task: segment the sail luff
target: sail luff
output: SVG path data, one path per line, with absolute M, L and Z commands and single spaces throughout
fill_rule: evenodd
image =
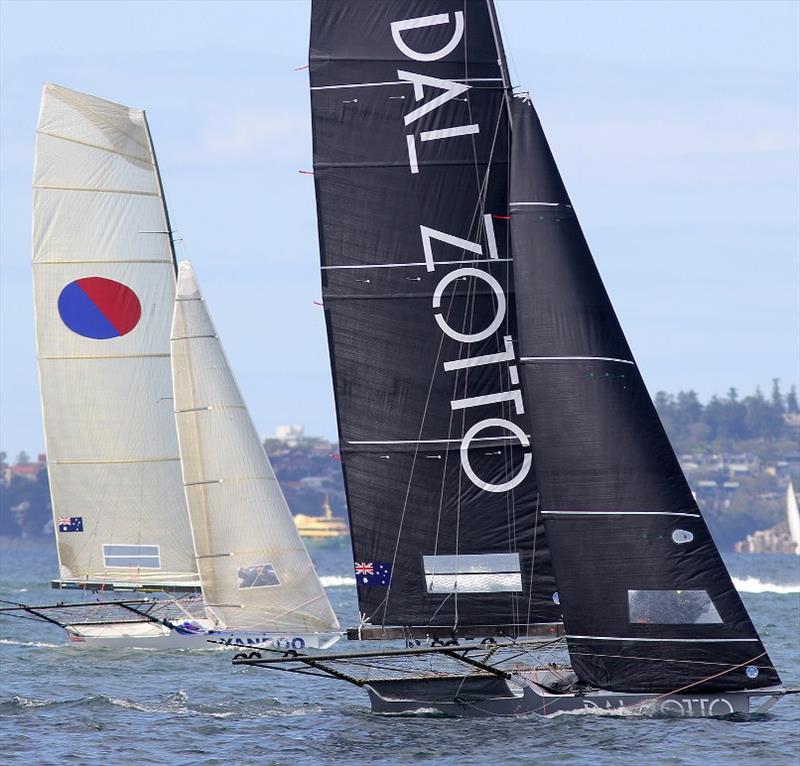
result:
M 37 132 L 34 189 L 33 261 L 37 351 L 50 484 L 61 577 L 68 582 L 113 582 L 116 587 L 160 584 L 197 586 L 188 517 L 181 490 L 175 430 L 170 411 L 169 326 L 174 279 L 171 256 L 164 242 L 145 233 L 165 230 L 164 211 L 141 111 L 49 84 L 44 88 Z
M 147 136 L 149 151 L 154 167 L 166 225 L 165 233 L 168 237 L 171 254 L 176 277 L 178 272 L 178 263 L 175 245 L 174 235 L 170 219 L 168 207 L 159 165 L 148 122 L 146 112 L 142 109 L 142 119 Z
M 697 691 L 770 686 L 780 681 L 723 563 L 693 497 L 638 370 L 579 225 L 533 106 L 527 98 L 514 98 L 510 213 L 522 371 L 537 460 L 535 467 L 573 665 L 581 680 L 596 687 L 620 691 L 668 691 L 689 683 Z
M 242 398 L 188 261 L 180 263 L 172 329 L 172 365 L 175 417 L 180 445 L 181 467 L 205 602 L 228 629 L 319 631 L 338 630 L 338 622 L 300 536 Z

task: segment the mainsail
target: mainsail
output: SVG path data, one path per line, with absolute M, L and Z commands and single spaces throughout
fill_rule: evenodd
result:
M 535 468 L 574 669 L 582 681 L 601 688 L 622 691 L 669 691 L 690 683 L 693 691 L 756 688 L 779 683 L 779 678 L 734 587 L 697 506 L 649 396 L 597 270 L 529 97 L 516 97 L 512 106 L 511 191 L 511 243 L 516 281 L 522 379 L 536 454 Z
M 370 3 L 353 0 L 315 0 L 312 10 L 310 67 L 315 176 L 324 301 L 363 632 L 358 635 L 371 638 L 367 625 L 401 626 L 413 635 L 439 627 L 463 635 L 525 635 L 531 624 L 558 622 L 560 613 L 539 507 L 528 421 L 517 361 L 514 281 L 508 243 L 508 115 L 491 6 L 482 0 L 392 0 Z
M 288 629 L 320 632 L 338 629 L 338 622 L 296 528 L 289 509 L 246 408 L 188 262 L 180 262 L 171 339 L 174 402 L 185 490 L 206 606 L 228 629 Z
M 33 262 L 37 344 L 48 466 L 61 576 L 68 583 L 194 587 L 198 586 L 189 522 L 182 489 L 172 403 L 169 351 L 169 330 L 175 286 L 174 258 L 162 189 L 144 112 L 50 84 L 44 88 L 37 133 L 34 185 Z

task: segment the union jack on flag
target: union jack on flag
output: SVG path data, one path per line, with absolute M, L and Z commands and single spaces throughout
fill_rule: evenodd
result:
M 58 532 L 83 532 L 83 521 L 82 517 L 63 517 L 59 516 L 57 519 Z
M 391 565 L 387 563 L 377 562 L 355 562 L 354 566 L 356 575 L 357 584 L 364 586 L 389 586 L 391 578 Z

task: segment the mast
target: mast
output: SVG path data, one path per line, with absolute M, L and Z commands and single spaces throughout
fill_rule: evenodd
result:
M 315 178 L 325 312 L 362 626 L 360 637 L 385 636 L 384 626 L 398 626 L 408 635 L 427 635 L 431 632 L 525 635 L 535 625 L 560 619 L 543 525 L 538 509 L 530 435 L 517 367 L 514 281 L 509 259 L 507 210 L 509 128 L 505 84 L 489 7 L 484 0 L 429 0 L 373 2 L 315 0 L 312 6 L 310 66 Z
M 508 112 L 509 122 L 509 130 L 513 132 L 513 123 L 511 119 L 511 108 L 512 86 L 506 57 L 496 9 L 493 0 L 486 0 L 486 3 L 489 16 L 502 79 L 505 92 L 505 99 Z
M 611 304 L 530 99 L 513 99 L 514 140 L 512 146 L 510 211 L 522 375 L 537 457 L 535 468 L 574 670 L 585 684 L 617 691 L 667 692 L 689 684 L 694 692 L 773 686 L 780 681 L 722 561 L 667 438 Z
M 181 487 L 177 439 L 170 405 L 172 396 L 169 360 L 169 326 L 175 283 L 172 253 L 162 238 L 142 233 L 167 227 L 162 196 L 143 112 L 48 83 L 44 88 L 37 132 L 33 203 L 33 266 L 38 360 L 50 483 L 62 587 L 166 588 L 195 590 L 198 586 L 188 517 Z
M 176 277 L 178 272 L 178 265 L 174 237 L 172 228 L 162 180 L 156 154 L 145 111 L 141 110 L 142 119 L 147 136 L 149 150 L 155 171 L 167 231 L 166 232 L 169 238 L 170 248 Z

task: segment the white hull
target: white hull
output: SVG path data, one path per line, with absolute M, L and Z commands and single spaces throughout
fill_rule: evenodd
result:
M 127 622 L 96 625 L 65 626 L 70 647 L 98 649 L 146 649 L 165 650 L 182 649 L 203 650 L 214 649 L 270 648 L 292 650 L 327 649 L 339 640 L 340 633 L 279 633 L 251 631 L 219 630 L 205 627 L 195 633 L 152 622 Z

